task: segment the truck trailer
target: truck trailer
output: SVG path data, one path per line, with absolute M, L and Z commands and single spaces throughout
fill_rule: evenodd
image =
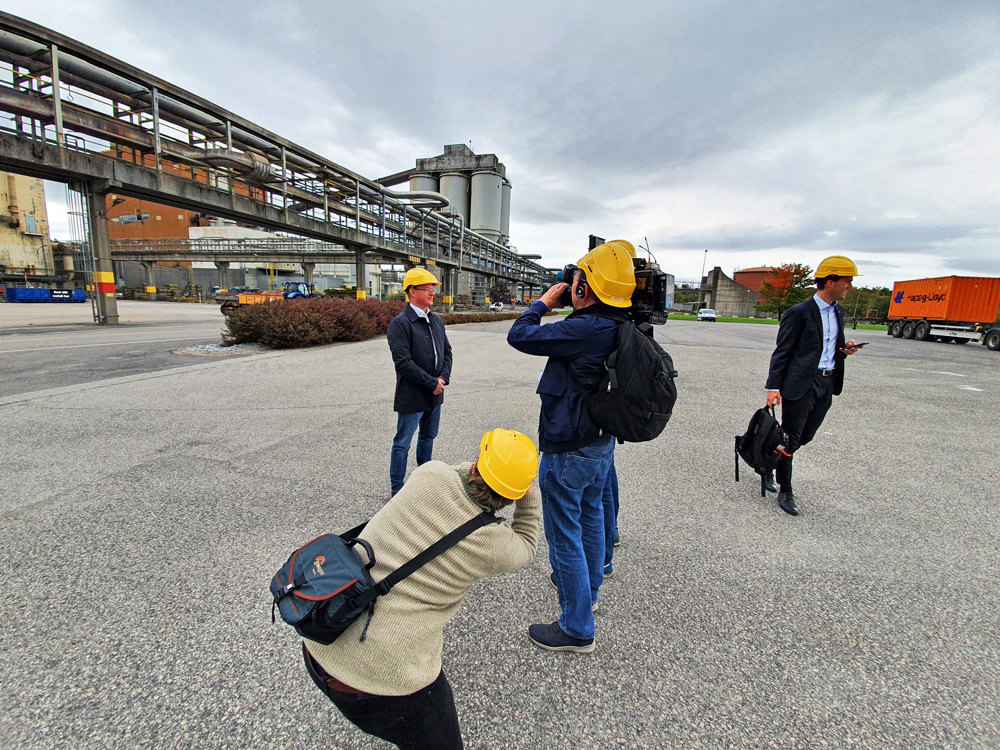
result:
M 887 333 L 897 338 L 913 338 L 919 340 L 941 340 L 964 344 L 970 341 L 978 341 L 984 330 L 988 330 L 995 324 L 1000 306 L 1000 277 L 983 277 L 948 276 L 895 282 L 889 308 Z

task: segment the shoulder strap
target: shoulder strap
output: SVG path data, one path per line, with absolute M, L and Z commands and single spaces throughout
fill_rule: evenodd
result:
M 345 541 L 349 541 L 355 539 L 363 530 L 369 521 L 365 521 L 357 526 L 338 535 L 341 538 Z
M 356 606 L 361 607 L 365 606 L 379 596 L 387 593 L 395 585 L 410 575 L 418 569 L 456 544 L 477 529 L 493 523 L 498 523 L 502 520 L 490 512 L 483 512 L 469 520 L 422 551 L 381 580 L 371 589 L 356 599 Z

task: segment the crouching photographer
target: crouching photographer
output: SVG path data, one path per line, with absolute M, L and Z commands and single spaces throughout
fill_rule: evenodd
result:
M 328 646 L 304 638 L 303 653 L 308 674 L 348 720 L 366 732 L 409 750 L 448 750 L 464 747 L 452 690 L 442 668 L 443 628 L 457 612 L 475 581 L 525 566 L 536 553 L 541 500 L 532 486 L 538 467 L 537 449 L 529 437 L 513 430 L 494 429 L 483 436 L 477 461 L 451 466 L 436 460 L 419 465 L 400 491 L 364 526 L 363 537 L 370 544 L 376 561 L 371 574 L 380 581 L 425 549 L 483 512 L 493 512 L 515 502 L 512 522 L 482 526 L 399 582 L 379 600 L 369 623 L 362 616 Z

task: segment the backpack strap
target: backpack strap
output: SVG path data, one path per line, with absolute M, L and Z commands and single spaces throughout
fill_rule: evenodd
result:
M 734 454 L 735 470 L 735 481 L 738 482 L 740 481 L 739 476 L 739 449 L 741 438 L 743 436 L 737 435 L 735 438 Z

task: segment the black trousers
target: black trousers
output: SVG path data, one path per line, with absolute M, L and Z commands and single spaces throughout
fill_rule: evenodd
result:
M 794 454 L 797 449 L 811 441 L 821 425 L 832 403 L 833 378 L 817 375 L 804 397 L 794 400 L 782 398 L 782 428 L 789 436 L 788 452 Z M 792 471 L 793 455 L 778 465 L 775 475 L 780 491 L 792 492 Z
M 462 750 L 463 746 L 457 712 L 451 687 L 442 671 L 431 684 L 411 694 L 402 696 L 383 696 L 366 693 L 341 692 L 331 687 L 328 682 L 330 676 L 312 657 L 303 644 L 303 652 L 306 668 L 314 682 L 350 722 L 363 731 L 397 745 L 402 750 Z

